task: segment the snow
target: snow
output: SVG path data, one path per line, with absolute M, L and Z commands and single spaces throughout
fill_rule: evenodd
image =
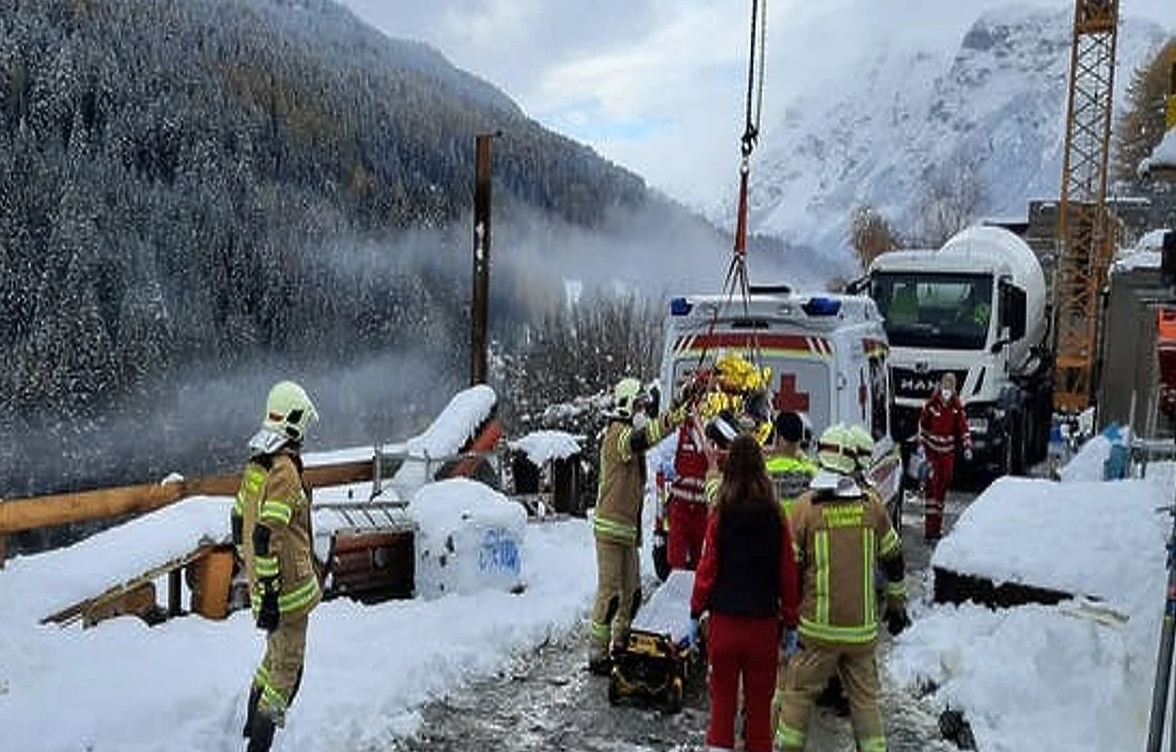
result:
M 418 594 L 429 599 L 450 593 L 468 594 L 487 589 L 495 589 L 507 592 L 522 586 L 521 575 L 523 563 L 521 557 L 527 521 L 523 505 L 478 482 L 459 478 L 427 485 L 418 492 L 409 507 L 409 512 L 418 525 L 416 582 Z
M 1105 602 L 1067 601 L 1055 606 L 1029 605 L 995 611 L 976 605 L 913 604 L 913 627 L 898 637 L 885 670 L 901 685 L 931 693 L 931 701 L 963 711 L 972 728 L 979 748 L 991 752 L 1048 752 L 1077 749 L 1137 749 L 1144 748 L 1167 574 L 1165 546 L 1172 520 L 1154 509 L 1172 503 L 1172 466 L 1165 466 L 1145 479 L 1099 482 L 1079 479 L 1064 483 L 1008 478 L 999 480 L 970 505 L 933 555 L 932 566 L 1101 597 Z M 1109 441 L 1095 436 L 1067 466 L 1075 478 L 1099 478 Z
M 1176 128 L 1168 130 L 1160 143 L 1155 149 L 1149 158 L 1144 160 L 1140 170 L 1146 173 L 1153 169 L 1165 169 L 1169 170 L 1176 169 Z
M 1131 249 L 1125 251 L 1115 259 L 1111 272 L 1126 271 L 1137 269 L 1160 269 L 1162 261 L 1162 245 L 1167 229 L 1162 228 L 1146 232 Z
M 458 454 L 476 432 L 493 413 L 497 403 L 497 397 L 493 389 L 485 385 L 475 385 L 455 395 L 424 432 L 408 440 L 398 451 L 387 449 L 385 453 L 393 456 L 399 454 L 407 458 L 391 480 L 391 485 L 403 496 L 410 496 L 427 482 L 429 471 L 439 469 L 433 466 L 432 461 L 449 459 Z
M 557 459 L 566 459 L 579 453 L 581 449 L 579 442 L 572 434 L 559 431 L 544 430 L 531 433 L 511 443 L 512 448 L 524 452 L 532 463 L 541 466 L 550 460 Z
M 1100 597 L 1102 601 L 1004 609 L 912 603 L 913 626 L 896 639 L 884 666 L 892 681 L 929 695 L 925 701 L 962 710 L 985 752 L 1143 748 L 1165 588 L 1165 545 L 1172 519 L 1154 509 L 1172 503 L 1173 465 L 1155 465 L 1147 478 L 1099 483 L 1110 441 L 1096 436 L 1066 465 L 1064 483 L 1010 478 L 998 480 L 970 506 L 932 556 L 933 566 Z M 40 626 L 46 613 L 191 550 L 202 540 L 227 537 L 228 498 L 196 498 L 165 508 L 65 549 L 11 560 L 0 574 L 0 719 L 5 749 L 60 751 L 240 750 L 245 694 L 265 642 L 246 611 L 219 622 L 186 616 L 149 628 L 133 617 L 113 619 L 88 630 Z M 323 603 L 312 615 L 304 681 L 274 750 L 381 750 L 421 726 L 420 706 L 507 666 L 511 657 L 585 620 L 595 588 L 596 573 L 591 521 L 575 519 L 526 524 L 516 503 L 470 480 L 454 479 L 423 485 L 400 512 L 419 528 L 426 547 L 451 530 L 458 564 L 481 557 L 483 539 L 464 532 L 497 529 L 516 543 L 518 553 L 497 558 L 518 563 L 518 574 L 500 581 L 453 578 L 445 593 L 366 606 L 341 598 Z M 484 391 L 475 389 L 429 428 L 434 450 L 460 446 L 493 408 Z M 349 499 L 371 488 L 363 484 L 316 493 L 316 502 Z M 651 572 L 649 529 L 655 508 L 651 497 L 646 503 L 642 572 Z M 371 449 L 317 454 L 313 462 L 370 457 Z M 653 466 L 664 461 L 669 442 L 648 458 Z M 661 623 L 655 607 L 635 623 Z M 536 441 L 542 450 L 560 443 Z

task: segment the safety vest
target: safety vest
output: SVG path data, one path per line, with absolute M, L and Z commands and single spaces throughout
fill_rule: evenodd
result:
M 775 483 L 778 497 L 786 516 L 790 518 L 796 499 L 809 490 L 810 481 L 818 474 L 818 466 L 805 456 L 776 455 L 767 458 L 765 464 L 766 470 Z
M 800 634 L 808 640 L 835 645 L 862 645 L 872 643 L 878 636 L 878 611 L 875 575 L 878 562 L 900 554 L 900 541 L 881 500 L 875 492 L 868 490 L 863 495 L 852 498 L 817 496 L 811 491 L 796 501 L 790 522 L 800 561 L 802 594 L 799 627 Z M 906 595 L 901 582 L 887 585 L 887 596 Z

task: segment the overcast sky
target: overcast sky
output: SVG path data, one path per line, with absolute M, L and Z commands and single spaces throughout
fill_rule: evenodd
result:
M 452 62 L 500 87 L 531 116 L 643 175 L 650 183 L 693 205 L 711 206 L 730 190 L 736 179 L 738 136 L 742 133 L 751 0 L 341 0 L 361 18 L 390 36 L 423 40 L 440 49 Z M 768 13 L 769 45 L 764 129 L 766 136 L 790 97 L 800 91 L 812 91 L 844 74 L 855 53 L 882 43 L 955 45 L 970 23 L 984 10 L 1009 4 L 1009 0 L 825 0 L 803 3 L 796 0 L 770 0 Z M 1122 0 L 1122 13 L 1156 20 L 1176 30 L 1176 0 Z M 1021 5 L 1072 9 L 1070 0 L 1021 0 Z

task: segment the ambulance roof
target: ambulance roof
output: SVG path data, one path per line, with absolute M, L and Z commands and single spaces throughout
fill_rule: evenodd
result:
M 723 324 L 748 320 L 762 320 L 794 326 L 799 330 L 811 332 L 831 332 L 848 326 L 873 324 L 880 327 L 882 319 L 873 300 L 868 297 L 836 294 L 753 294 L 748 297 L 745 305 L 743 298 L 720 295 L 688 295 L 671 298 L 669 305 L 670 325 L 685 328 L 708 325 L 713 321 Z

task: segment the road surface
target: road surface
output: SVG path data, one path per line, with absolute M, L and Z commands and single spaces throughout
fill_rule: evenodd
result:
M 566 750 L 580 752 L 703 752 L 707 716 L 705 691 L 688 696 L 682 713 L 672 715 L 635 707 L 612 707 L 607 700 L 607 679 L 588 675 L 585 666 L 586 631 L 582 628 L 554 636 L 530 653 L 516 657 L 509 669 L 497 676 L 477 682 L 422 708 L 423 725 L 417 736 L 397 742 L 390 752 L 464 752 L 471 750 L 518 752 Z M 934 752 L 957 749 L 939 738 L 937 709 L 899 687 L 885 685 L 883 708 L 891 752 Z M 904 513 L 904 549 L 907 555 L 910 598 L 921 598 L 931 550 L 922 543 L 922 509 L 917 503 L 908 503 Z M 808 749 L 832 752 L 854 750 L 848 719 L 824 708 L 815 715 Z M 954 492 L 948 498 L 946 530 L 974 495 Z M 883 638 L 880 658 L 884 663 L 890 640 Z

